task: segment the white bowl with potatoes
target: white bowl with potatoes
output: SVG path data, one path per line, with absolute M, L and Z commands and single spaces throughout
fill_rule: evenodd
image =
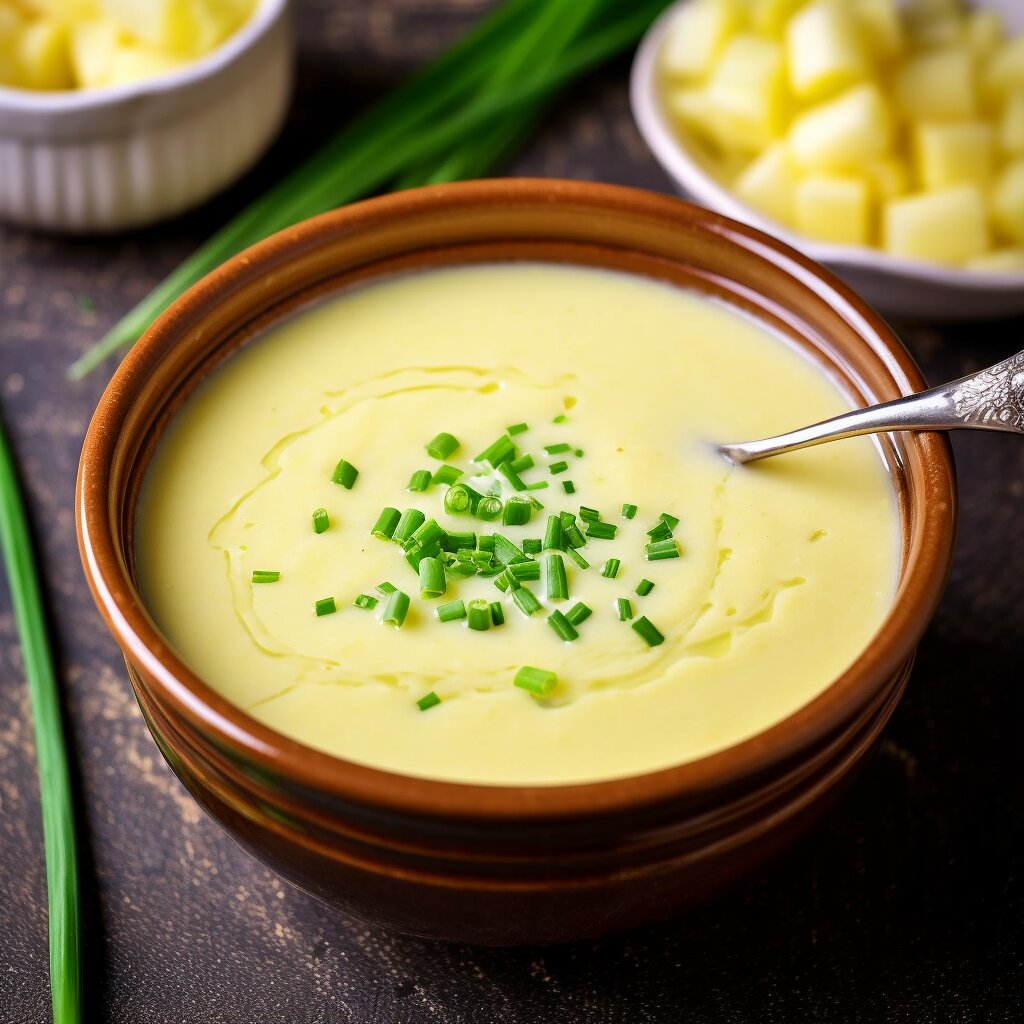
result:
M 0 219 L 39 229 L 73 232 L 109 232 L 151 224 L 194 207 L 232 183 L 260 157 L 283 124 L 292 89 L 292 39 L 287 0 L 0 0 Z
M 641 134 L 680 192 L 707 207 L 776 235 L 835 270 L 886 314 L 934 319 L 969 319 L 1012 315 L 1024 311 L 1024 3 L 1014 0 L 969 4 L 954 0 L 678 0 L 652 26 L 637 52 L 631 79 L 631 106 Z

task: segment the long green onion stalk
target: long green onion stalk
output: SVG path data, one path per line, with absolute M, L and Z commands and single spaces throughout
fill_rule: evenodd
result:
M 81 1020 L 80 952 L 79 945 L 79 889 L 72 796 L 58 692 L 26 517 L 8 442 L 0 424 L 0 548 L 11 593 L 31 701 L 37 753 L 45 851 L 49 923 L 50 982 L 54 1024 L 78 1024 Z
M 246 247 L 298 221 L 383 190 L 480 176 L 490 171 L 525 141 L 552 100 L 572 81 L 633 45 L 667 0 L 509 0 L 481 21 L 467 36 L 384 99 L 365 111 L 313 156 L 225 225 L 125 316 L 68 370 L 72 379 L 80 379 L 115 352 L 132 343 L 169 304 L 213 268 Z

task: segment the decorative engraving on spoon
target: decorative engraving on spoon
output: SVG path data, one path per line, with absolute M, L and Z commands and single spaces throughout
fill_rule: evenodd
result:
M 1024 351 L 998 364 L 958 383 L 952 389 L 951 395 L 957 415 L 963 422 L 971 424 L 999 426 L 1024 431 Z

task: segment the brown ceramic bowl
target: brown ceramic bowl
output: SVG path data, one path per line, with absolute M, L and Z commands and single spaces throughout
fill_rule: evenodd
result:
M 916 646 L 933 613 L 948 573 L 955 532 L 955 480 L 949 445 L 936 433 L 901 434 L 883 441 L 901 499 L 902 553 L 898 592 L 887 619 L 853 666 L 809 704 L 759 735 L 714 755 L 654 773 L 591 784 L 543 787 L 476 786 L 409 778 L 337 759 L 289 740 L 223 700 L 179 659 L 147 613 L 137 587 L 133 538 L 140 479 L 170 417 L 201 379 L 255 334 L 310 300 L 399 271 L 489 261 L 534 260 L 614 268 L 693 288 L 733 304 L 788 335 L 868 403 L 895 398 L 925 386 L 911 358 L 880 317 L 822 268 L 764 234 L 673 198 L 610 186 L 543 180 L 504 180 L 438 186 L 371 200 L 290 228 L 239 255 L 195 286 L 159 319 L 125 359 L 102 398 L 85 440 L 79 475 L 77 517 L 83 563 L 96 600 L 125 657 L 140 706 L 163 754 L 192 795 L 240 842 L 295 883 L 369 921 L 421 935 L 492 944 L 536 943 L 588 938 L 662 918 L 707 895 L 777 850 L 811 823 L 877 741 L 905 686 Z

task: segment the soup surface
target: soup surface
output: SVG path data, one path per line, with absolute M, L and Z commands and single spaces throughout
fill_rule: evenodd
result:
M 186 662 L 216 690 L 266 724 L 302 742 L 357 762 L 418 776 L 496 784 L 581 782 L 644 772 L 699 758 L 750 736 L 792 713 L 826 688 L 869 641 L 890 604 L 896 582 L 898 521 L 892 483 L 872 441 L 858 438 L 739 469 L 722 460 L 709 442 L 755 438 L 839 413 L 850 403 L 822 370 L 757 324 L 700 296 L 630 275 L 551 265 L 513 264 L 438 270 L 387 281 L 339 296 L 274 327 L 203 382 L 173 421 L 146 474 L 137 525 L 138 568 L 145 599 L 156 621 Z M 426 522 L 406 545 L 370 535 L 384 508 L 419 510 Z M 442 569 L 444 596 L 424 599 L 415 560 Z M 442 431 L 459 443 L 442 461 L 424 447 Z M 400 628 L 381 620 L 401 618 L 401 601 L 376 588 L 385 581 L 411 598 Z M 416 470 L 432 479 L 443 464 L 454 467 L 421 492 L 407 489 Z M 478 513 L 449 514 L 457 484 Z M 481 519 L 488 506 L 503 507 L 497 521 Z M 421 525 L 411 514 L 397 534 Z M 525 665 L 540 673 L 514 681 Z M 359 471 L 350 482 L 339 461 Z

